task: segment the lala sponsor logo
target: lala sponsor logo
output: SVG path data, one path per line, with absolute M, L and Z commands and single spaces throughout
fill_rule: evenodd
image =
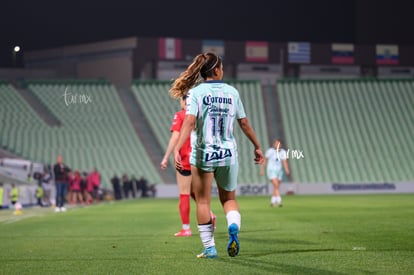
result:
M 217 152 L 207 153 L 206 152 L 205 160 L 206 162 L 215 160 L 219 160 L 227 158 L 232 156 L 230 149 L 225 149 Z
M 216 160 L 221 160 L 232 156 L 231 150 L 229 149 L 221 149 L 220 147 L 216 146 L 214 146 L 214 150 L 216 150 L 216 152 L 206 153 L 205 158 L 205 160 L 206 162 Z

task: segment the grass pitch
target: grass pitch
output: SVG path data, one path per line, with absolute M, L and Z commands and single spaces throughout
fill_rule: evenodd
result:
M 243 221 L 239 236 L 241 248 L 238 256 L 233 258 L 227 256 L 227 225 L 217 197 L 213 199 L 212 207 L 217 216 L 217 227 L 215 239 L 219 257 L 215 259 L 197 259 L 195 255 L 202 251 L 202 245 L 197 232 L 194 201 L 191 206 L 191 223 L 193 237 L 179 238 L 172 235 L 179 230 L 178 199 L 141 199 L 111 203 L 104 203 L 83 208 L 73 208 L 64 213 L 54 213 L 52 209 L 37 208 L 23 209 L 23 215 L 15 216 L 11 210 L 0 210 L 0 274 L 414 274 L 414 194 L 385 194 L 381 195 L 287 196 L 283 196 L 284 208 L 270 208 L 269 197 L 238 197 Z

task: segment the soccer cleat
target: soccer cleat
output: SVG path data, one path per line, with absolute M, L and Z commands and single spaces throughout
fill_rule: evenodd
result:
M 207 248 L 201 253 L 197 255 L 197 258 L 210 258 L 208 259 L 216 258 L 217 256 L 217 252 L 215 247 L 213 246 L 208 248 Z
M 192 233 L 190 229 L 181 229 L 180 231 L 174 234 L 174 236 L 179 237 L 188 237 L 192 235 Z
M 68 210 L 64 207 L 61 207 L 60 210 L 62 212 L 66 212 Z
M 228 254 L 230 257 L 234 257 L 237 255 L 238 255 L 240 247 L 238 237 L 238 230 L 239 232 L 238 226 L 234 223 L 228 227 L 229 239 L 227 248 Z
M 55 212 L 60 212 L 62 210 L 58 207 L 56 207 L 55 210 Z

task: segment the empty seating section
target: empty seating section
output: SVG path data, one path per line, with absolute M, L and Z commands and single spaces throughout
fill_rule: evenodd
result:
M 131 88 L 133 93 L 147 120 L 162 147 L 166 149 L 171 135 L 170 129 L 174 114 L 180 110 L 180 105 L 179 100 L 176 100 L 170 97 L 168 91 L 170 87 L 171 83 L 166 81 L 142 81 L 144 82 L 135 81 Z
M 168 91 L 172 82 L 145 82 L 135 81 L 132 87 L 133 92 L 139 104 L 142 108 L 149 123 L 161 145 L 165 149 L 167 148 L 169 139 L 171 134 L 170 130 L 173 114 L 180 109 L 179 102 L 169 97 Z M 248 118 L 255 129 L 262 144 L 267 144 L 267 130 L 260 82 L 256 81 L 236 81 L 228 83 L 233 85 L 239 90 Z M 260 168 L 253 163 L 253 148 L 250 142 L 241 131 L 238 125 L 235 125 L 235 134 L 238 144 L 240 159 L 240 165 L 239 182 L 244 183 L 258 183 L 266 180 L 259 175 Z
M 267 127 L 266 124 L 266 117 L 263 98 L 262 89 L 261 85 L 259 81 L 235 81 L 229 83 L 238 89 L 240 96 L 242 100 L 247 117 L 255 131 L 258 138 L 263 148 L 264 152 L 269 145 Z M 266 183 L 267 179 L 260 175 L 260 166 L 254 164 L 254 149 L 249 139 L 242 132 L 237 122 L 236 121 L 235 130 L 235 136 L 237 141 L 239 154 L 239 182 L 246 183 Z
M 146 119 L 162 149 L 164 153 L 168 145 L 171 134 L 170 130 L 173 119 L 173 115 L 180 110 L 180 101 L 176 100 L 169 96 L 168 91 L 172 82 L 164 81 L 134 81 L 131 87 L 131 89 L 138 104 L 141 108 L 144 114 Z M 173 156 L 171 153 L 169 169 L 174 170 L 173 160 Z M 160 160 L 161 160 L 163 156 L 159 156 Z
M 414 172 L 412 168 L 414 149 L 414 81 L 410 80 L 331 80 L 321 81 L 305 80 L 303 81 L 279 81 L 277 87 L 280 99 L 284 131 L 288 148 L 303 151 L 305 158 L 298 160 L 291 159 L 290 163 L 294 182 L 378 182 L 407 181 L 414 178 Z
M 38 116 L 31 108 L 29 104 L 23 99 L 15 88 L 10 84 L 6 82 L 0 82 L 0 136 L 1 146 L 6 149 L 22 156 L 29 157 L 35 154 L 35 149 L 31 146 L 32 140 L 39 140 L 42 132 L 49 127 Z
M 123 173 L 139 177 L 144 176 L 152 183 L 160 183 L 161 179 L 158 172 L 149 159 L 142 144 L 135 133 L 132 125 L 124 109 L 113 85 L 103 82 L 94 82 L 76 81 L 72 82 L 56 81 L 54 82 L 29 82 L 28 87 L 47 107 L 61 122 L 61 127 L 50 127 L 44 126 L 40 129 L 35 128 L 30 134 L 30 146 L 22 148 L 21 154 L 34 160 L 51 163 L 55 161 L 57 154 L 62 154 L 66 163 L 74 169 L 78 169 L 82 171 L 89 171 L 95 167 L 101 172 L 103 182 L 106 186 L 110 185 L 109 180 L 116 172 L 119 176 Z M 26 110 L 31 111 L 30 106 L 26 106 Z M 37 117 L 34 113 L 28 116 Z M 17 129 L 23 128 L 20 124 Z M 44 125 L 40 121 L 38 125 Z

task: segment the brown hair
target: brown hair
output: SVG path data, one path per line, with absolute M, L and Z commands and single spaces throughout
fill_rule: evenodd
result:
M 195 86 L 199 80 L 200 75 L 205 81 L 206 78 L 211 77 L 215 75 L 214 69 L 220 66 L 222 62 L 220 57 L 213 53 L 198 54 L 193 60 L 193 62 L 189 65 L 185 71 L 181 73 L 179 77 L 174 81 L 169 91 L 170 96 L 177 99 L 184 97 L 187 95 L 188 90 Z
M 279 138 L 275 138 L 273 141 L 272 146 L 274 146 L 274 145 L 278 140 L 279 144 L 279 148 L 282 148 L 283 147 L 283 143 L 281 139 Z

